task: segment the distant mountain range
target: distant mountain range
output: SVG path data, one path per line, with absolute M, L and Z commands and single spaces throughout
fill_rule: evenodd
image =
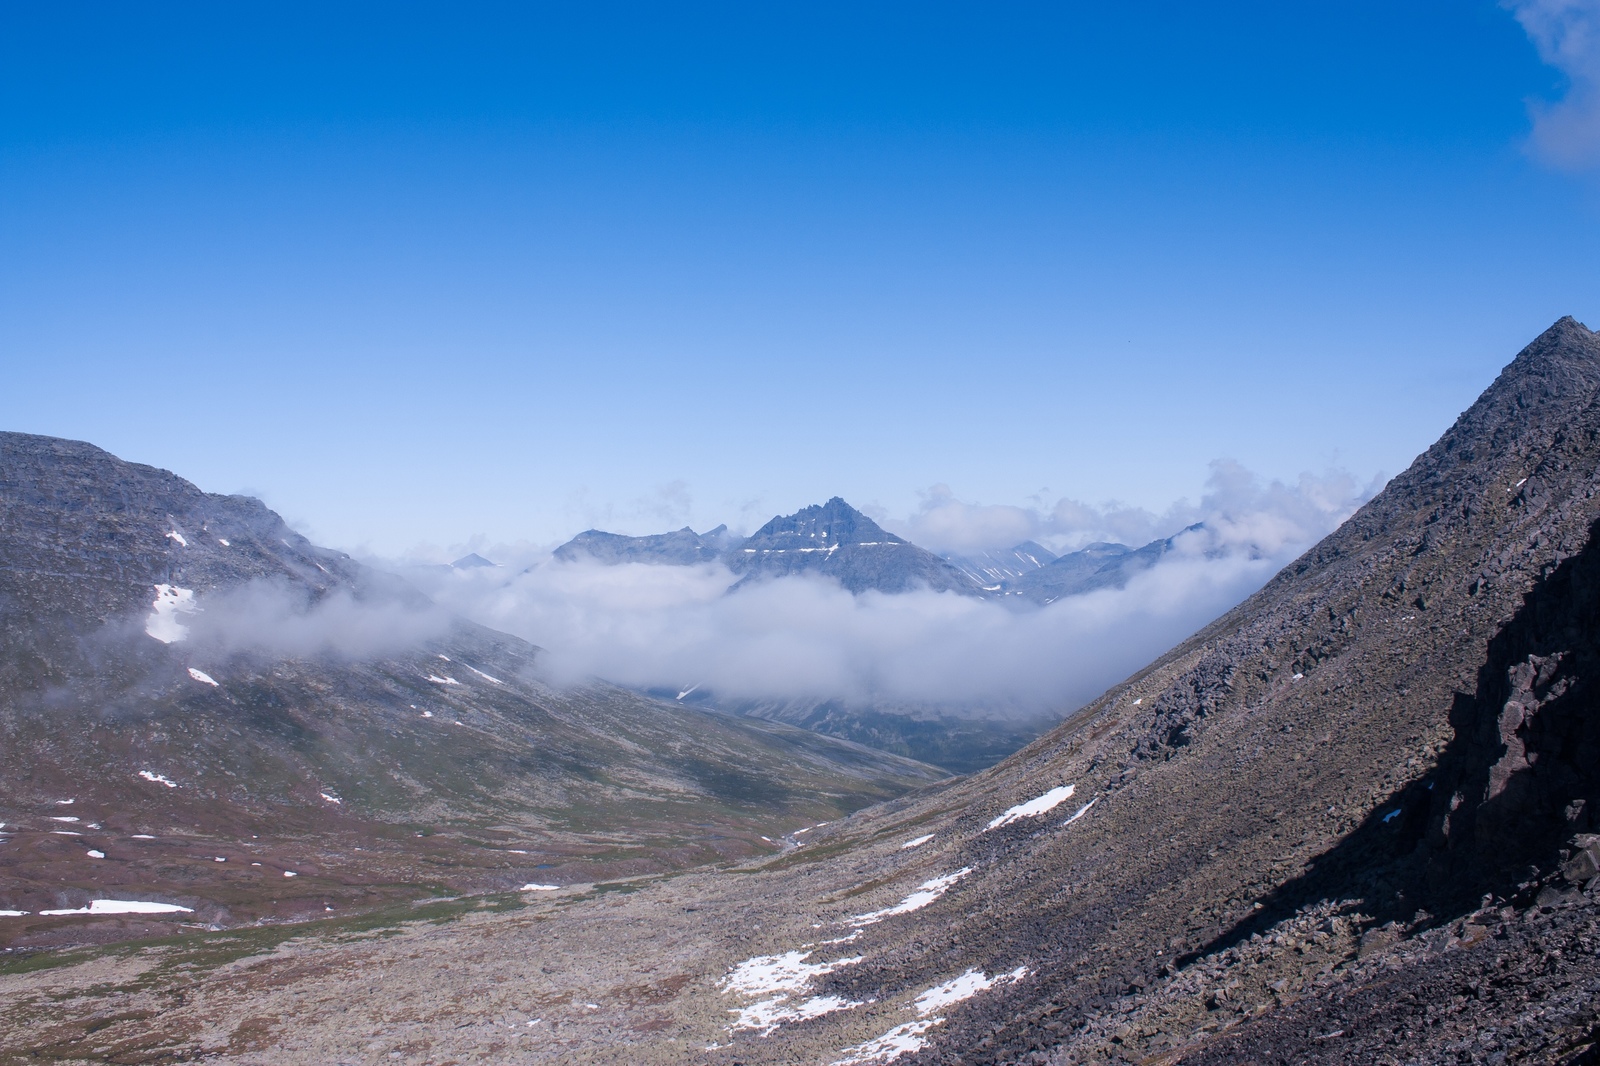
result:
M 554 550 L 554 558 L 568 562 L 586 558 L 607 564 L 692 565 L 720 560 L 740 577 L 733 589 L 778 577 L 813 574 L 833 579 L 852 593 L 875 591 L 894 594 L 921 589 L 994 599 L 1016 598 L 1041 605 L 1096 589 L 1123 587 L 1132 576 L 1155 565 L 1172 548 L 1177 537 L 1203 529 L 1197 524 L 1172 537 L 1158 539 L 1137 549 L 1118 543 L 1096 543 L 1059 557 L 1034 541 L 975 554 L 939 556 L 887 531 L 838 496 L 786 516 L 776 516 L 749 537 L 738 541 L 723 525 L 703 535 L 689 528 L 648 536 L 629 536 L 590 529 Z

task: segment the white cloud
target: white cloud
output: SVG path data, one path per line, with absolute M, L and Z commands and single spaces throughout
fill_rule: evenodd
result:
M 1126 586 L 1063 599 L 1043 608 L 928 592 L 852 595 L 824 578 L 792 578 L 755 584 L 728 594 L 736 576 L 719 563 L 688 567 L 544 561 L 529 568 L 418 571 L 416 577 L 440 604 L 490 626 L 514 633 L 548 649 L 547 669 L 558 683 L 596 676 L 637 686 L 707 686 L 723 697 L 789 699 L 814 697 L 1065 711 L 1092 697 L 1231 607 L 1350 513 L 1363 495 L 1347 475 L 1303 478 L 1294 485 L 1261 482 L 1234 463 L 1215 464 L 1200 504 L 1180 504 L 1161 514 L 1074 505 L 1044 511 L 964 505 L 943 490 L 930 493 L 921 513 L 899 526 L 927 541 L 940 529 L 944 545 L 980 546 L 1012 543 L 1031 534 L 1098 539 L 1115 532 L 1135 544 L 1203 519 L 1205 529 L 1180 536 L 1160 564 L 1132 578 Z
M 1504 5 L 1523 27 L 1544 62 L 1562 72 L 1569 81 L 1564 95 L 1558 101 L 1532 101 L 1529 106 L 1534 124 L 1530 143 L 1536 153 L 1551 163 L 1569 169 L 1585 169 L 1600 165 L 1600 0 L 1505 0 Z
M 305 590 L 280 581 L 260 579 L 235 588 L 201 597 L 197 611 L 187 617 L 189 643 L 230 652 L 243 652 L 289 658 L 328 656 L 361 659 L 412 650 L 429 640 L 443 636 L 450 627 L 450 614 L 437 607 L 390 597 L 362 600 L 341 588 L 315 599 Z
M 940 484 L 925 492 L 921 509 L 904 521 L 887 521 L 886 527 L 931 550 L 960 554 L 1008 547 L 1025 540 L 1036 540 L 1055 550 L 1074 550 L 1094 541 L 1115 541 L 1137 547 L 1203 521 L 1227 546 L 1242 547 L 1252 542 L 1264 553 L 1276 554 L 1284 543 L 1310 543 L 1331 529 L 1382 483 L 1361 487 L 1347 471 L 1329 471 L 1321 475 L 1304 474 L 1294 483 L 1264 482 L 1233 460 L 1215 460 L 1199 503 L 1180 500 L 1159 513 L 1113 502 L 1097 506 L 1064 497 L 1049 507 L 971 504 L 956 499 L 948 487 Z

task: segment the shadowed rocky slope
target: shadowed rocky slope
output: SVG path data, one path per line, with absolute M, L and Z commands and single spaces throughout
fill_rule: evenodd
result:
M 205 968 L 203 946 L 0 979 L 15 1019 L 53 1019 L 47 1032 L 0 1046 L 78 1059 L 216 1053 L 251 1062 L 370 1060 L 641 1063 L 1592 1062 L 1600 998 L 1595 675 L 1600 562 L 1600 337 L 1567 318 L 1536 339 L 1441 439 L 1361 511 L 1243 604 L 997 768 L 791 836 L 787 853 L 730 871 L 676 876 L 617 898 L 568 896 L 436 927 L 398 921 L 390 941 L 357 943 L 334 932 L 288 949 L 259 944 L 246 962 Z M 352 1003 L 346 974 L 372 974 Z

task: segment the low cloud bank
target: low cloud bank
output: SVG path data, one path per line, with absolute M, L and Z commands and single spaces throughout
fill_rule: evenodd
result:
M 706 686 L 726 698 L 775 699 L 838 698 L 1026 711 L 1069 710 L 1141 666 L 1259 588 L 1278 569 L 1344 519 L 1367 494 L 1344 475 L 1264 485 L 1234 464 L 1217 464 L 1201 504 L 1175 506 L 1162 515 L 1109 509 L 1023 513 L 1023 519 L 1087 539 L 1109 539 L 1118 528 L 1134 546 L 1201 521 L 1204 529 L 1179 534 L 1163 561 L 1119 588 L 1068 597 L 1041 608 L 943 593 L 851 594 L 823 578 L 786 578 L 727 591 L 736 577 L 719 563 L 689 567 L 544 561 L 492 568 L 413 571 L 411 575 L 440 605 L 489 626 L 517 634 L 547 649 L 546 669 L 558 683 L 596 676 L 635 686 Z M 1015 542 L 1035 529 L 1010 512 L 943 499 L 903 525 L 914 535 L 942 522 L 945 547 L 965 537 L 973 547 Z
M 278 658 L 332 657 L 362 659 L 409 651 L 447 634 L 451 620 L 450 612 L 438 606 L 415 603 L 392 597 L 362 599 L 341 588 L 316 598 L 309 591 L 278 580 L 262 579 L 199 598 L 196 609 L 183 618 L 186 642 L 227 653 L 246 653 Z
M 1034 507 L 971 504 L 955 498 L 948 486 L 938 485 L 926 491 L 921 509 L 903 521 L 874 515 L 885 527 L 932 551 L 960 554 L 1007 547 L 1031 539 L 1061 553 L 1098 541 L 1120 542 L 1137 547 L 1202 521 L 1232 545 L 1254 547 L 1260 554 L 1277 555 L 1287 548 L 1310 545 L 1380 487 L 1381 481 L 1362 487 L 1349 472 L 1305 473 L 1295 483 L 1264 482 L 1234 460 L 1213 460 L 1203 495 L 1197 503 L 1181 499 L 1161 512 L 1114 503 L 1094 505 L 1067 498 Z

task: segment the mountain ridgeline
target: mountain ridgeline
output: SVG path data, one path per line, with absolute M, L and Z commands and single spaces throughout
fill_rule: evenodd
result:
M 937 555 L 887 531 L 838 496 L 786 516 L 776 516 L 743 541 L 731 537 L 725 525 L 700 535 L 688 527 L 664 534 L 629 536 L 590 529 L 555 549 L 554 558 L 567 563 L 587 559 L 606 564 L 692 565 L 720 561 L 737 575 L 733 590 L 766 580 L 797 575 L 815 575 L 832 580 L 855 594 L 871 591 L 895 594 L 921 589 L 994 599 L 1012 598 L 1041 605 L 1099 589 L 1124 587 L 1132 576 L 1155 565 L 1182 535 L 1200 532 L 1200 524 L 1137 548 L 1102 541 L 1060 556 L 1031 541 L 971 555 Z

